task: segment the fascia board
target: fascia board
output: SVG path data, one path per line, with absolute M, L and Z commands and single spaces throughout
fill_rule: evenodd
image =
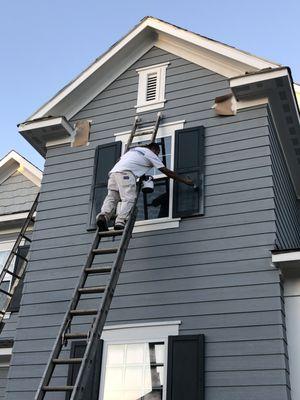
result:
M 169 36 L 164 33 L 159 33 L 158 40 L 155 44 L 155 46 L 165 51 L 169 52 L 200 66 L 208 69 L 220 75 L 230 78 L 235 76 L 244 74 L 249 69 L 246 65 L 239 63 L 203 48 L 200 48 L 191 43 L 184 42 L 180 39 L 174 38 Z
M 257 73 L 234 77 L 230 79 L 230 87 L 233 88 L 258 82 L 266 80 L 274 79 L 280 77 L 287 76 L 289 75 L 288 71 L 289 70 L 285 67 L 281 68 L 277 68 L 276 70 L 272 70 L 264 72 L 257 72 Z
M 300 249 L 299 251 L 295 251 L 278 253 L 272 254 L 272 263 L 276 264 L 277 263 L 289 262 L 296 261 L 300 261 Z
M 188 31 L 165 22 L 151 17 L 148 20 L 148 26 L 152 27 L 152 28 L 183 40 L 194 44 L 198 46 L 232 59 L 244 64 L 251 66 L 256 69 L 273 68 L 277 68 L 281 65 L 263 59 L 234 48 L 216 41 L 204 37 L 195 33 Z
M 12 214 L 0 215 L 0 223 L 5 222 L 15 221 L 19 220 L 23 220 L 27 218 L 28 214 L 28 212 L 23 212 L 25 213 L 18 213 Z

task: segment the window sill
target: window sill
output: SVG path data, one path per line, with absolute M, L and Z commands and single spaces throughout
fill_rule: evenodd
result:
M 167 217 L 165 218 L 153 219 L 149 220 L 139 221 L 136 222 L 132 233 L 136 233 L 145 232 L 159 230 L 177 228 L 179 227 L 180 218 L 171 218 Z
M 152 103 L 148 103 L 137 105 L 135 106 L 136 110 L 137 113 L 144 112 L 157 109 L 163 108 L 166 100 L 161 100 L 163 101 L 156 101 Z

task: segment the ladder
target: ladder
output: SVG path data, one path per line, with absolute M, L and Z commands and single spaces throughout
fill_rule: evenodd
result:
M 34 222 L 34 214 L 38 205 L 38 201 L 39 193 L 35 199 L 24 223 L 20 231 L 12 249 L 6 261 L 3 269 L 0 275 L 0 292 L 4 294 L 5 298 L 4 303 L 0 312 L 0 323 L 1 323 L 10 304 L 12 300 L 14 294 L 20 282 L 24 276 L 25 272 L 28 262 L 27 258 L 18 253 L 18 250 L 20 246 L 22 241 L 31 243 L 31 238 L 29 237 L 27 232 L 30 224 Z M 9 290 L 7 291 L 1 288 L 7 274 L 11 275 L 15 279 Z M 20 269 L 17 274 L 10 268 L 13 261 L 15 257 L 21 258 L 23 262 Z
M 101 231 L 97 228 L 93 241 L 84 266 L 81 273 L 77 286 L 74 291 L 52 350 L 38 389 L 36 393 L 35 400 L 43 400 L 47 392 L 68 392 L 70 400 L 86 400 L 84 391 L 90 375 L 93 370 L 93 362 L 114 294 L 132 234 L 137 214 L 137 203 L 142 183 L 142 179 L 140 179 L 137 186 L 137 195 L 124 230 L 117 230 Z M 70 386 L 67 385 L 61 386 L 50 385 L 55 371 L 55 368 L 60 365 L 71 365 L 77 364 L 79 367 L 78 374 L 74 385 Z M 67 346 L 68 342 L 77 339 L 86 339 L 87 345 L 82 358 L 62 358 L 61 353 L 64 346 Z M 95 316 L 90 326 L 89 331 L 82 333 L 71 332 L 72 326 L 72 319 L 77 316 Z M 90 294 L 102 294 L 102 298 L 98 309 L 86 309 L 80 308 L 79 303 L 85 296 Z M 93 267 L 94 259 L 96 255 L 105 255 L 108 254 L 115 254 L 115 258 L 111 266 L 99 267 Z M 105 286 L 86 286 L 88 277 L 92 275 L 105 275 L 109 274 L 108 284 Z M 102 239 L 108 238 L 112 238 L 115 243 L 115 236 L 120 236 L 119 246 L 109 248 L 105 247 L 103 248 L 99 247 Z M 155 141 L 159 123 L 162 117 L 160 113 L 158 114 L 152 131 L 147 131 L 147 134 L 151 133 L 151 141 Z M 139 120 L 135 119 L 125 151 L 129 149 L 135 136 Z
M 128 151 L 132 144 L 134 138 L 140 136 L 151 134 L 151 138 L 150 141 L 151 143 L 155 141 L 160 122 L 161 122 L 162 118 L 162 113 L 158 111 L 154 127 L 152 130 L 142 130 L 141 132 L 137 132 L 137 130 L 141 121 L 140 117 L 136 116 L 132 128 L 127 144 L 125 148 L 125 152 Z

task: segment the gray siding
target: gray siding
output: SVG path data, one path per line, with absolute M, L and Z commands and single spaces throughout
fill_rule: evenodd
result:
M 300 202 L 297 198 L 288 170 L 278 138 L 277 137 L 271 114 L 269 117 L 270 125 L 271 154 L 274 188 L 275 211 L 276 215 L 276 244 L 278 249 L 282 250 L 300 247 Z
M 39 188 L 32 182 L 28 179 L 20 172 L 16 171 L 16 172 L 0 185 L 0 215 L 7 214 L 17 213 L 18 212 L 29 211 L 34 200 L 39 190 Z
M 5 390 L 7 381 L 8 367 L 4 367 L 0 366 L 0 400 L 4 400 L 5 398 Z
M 134 117 L 137 92 L 137 79 L 136 68 L 168 61 L 166 92 L 167 103 L 163 112 L 167 122 L 186 119 L 186 127 L 201 125 L 206 127 L 206 139 L 205 216 L 181 221 L 179 229 L 134 234 L 108 318 L 108 324 L 174 320 L 181 320 L 180 334 L 206 334 L 206 400 L 238 400 L 242 398 L 260 400 L 284 400 L 289 398 L 283 309 L 279 273 L 270 263 L 270 252 L 274 245 L 276 232 L 270 143 L 267 107 L 241 110 L 236 116 L 223 118 L 216 116 L 211 107 L 215 97 L 228 92 L 228 81 L 223 77 L 154 47 L 81 111 L 74 119 L 92 118 L 90 146 L 81 148 L 62 147 L 48 150 L 30 262 L 26 279 L 19 322 L 9 377 L 8 400 L 32 399 L 43 372 L 45 364 L 90 245 L 93 234 L 86 231 L 89 195 L 92 179 L 94 150 L 96 146 L 114 140 L 113 134 L 130 129 Z M 156 112 L 142 114 L 143 121 L 154 121 Z M 62 383 L 66 370 L 62 367 L 58 373 L 57 382 Z M 105 264 L 110 260 L 109 255 L 98 259 L 98 264 Z M 84 320 L 79 320 L 76 328 L 83 329 Z M 83 305 L 91 305 L 96 301 L 92 298 Z M 52 399 L 64 399 L 59 393 Z M 31 367 L 24 370 L 24 364 Z

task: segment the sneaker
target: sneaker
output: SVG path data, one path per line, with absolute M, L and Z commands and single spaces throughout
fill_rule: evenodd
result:
M 108 231 L 108 225 L 106 216 L 102 214 L 98 214 L 96 218 L 96 222 L 99 229 L 99 231 Z
M 125 226 L 125 223 L 123 222 L 117 222 L 114 226 L 114 230 L 124 230 Z

